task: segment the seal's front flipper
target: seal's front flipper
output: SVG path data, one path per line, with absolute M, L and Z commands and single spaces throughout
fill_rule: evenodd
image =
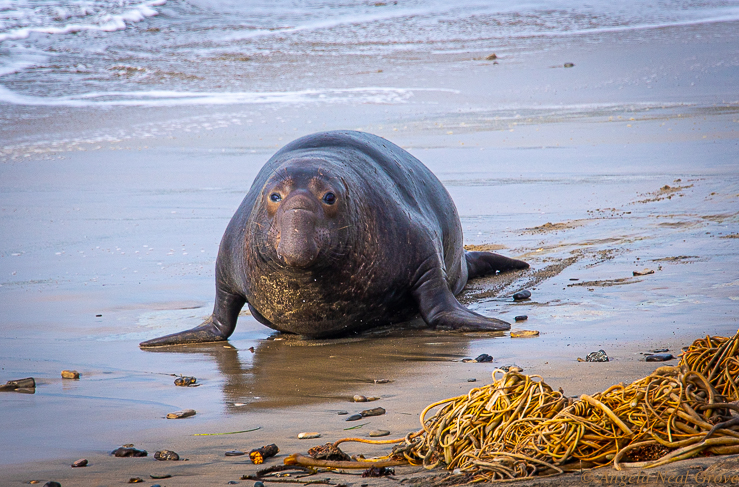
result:
M 495 253 L 487 252 L 475 252 L 465 251 L 465 257 L 468 268 L 468 279 L 480 277 L 498 272 L 504 272 L 512 270 L 520 270 L 529 268 L 529 264 L 523 261 L 503 256 Z
M 217 289 L 216 296 L 216 301 L 213 314 L 200 325 L 192 329 L 157 338 L 140 343 L 140 348 L 145 348 L 207 342 L 225 341 L 233 333 L 239 313 L 246 301 L 243 297 Z
M 512 326 L 504 321 L 483 316 L 469 310 L 459 303 L 451 291 L 446 281 L 441 275 L 441 269 L 436 270 L 428 273 L 439 273 L 437 277 L 420 280 L 413 289 L 412 293 L 418 305 L 422 317 L 426 323 L 432 327 L 446 329 L 451 329 L 463 331 L 494 331 L 509 330 Z

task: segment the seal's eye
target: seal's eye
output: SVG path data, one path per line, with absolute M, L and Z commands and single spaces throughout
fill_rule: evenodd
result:
M 282 201 L 281 200 L 282 198 L 280 194 L 276 193 L 272 193 L 270 196 L 271 201 L 276 202 Z
M 334 193 L 330 192 L 329 192 L 324 195 L 323 199 L 324 203 L 328 204 L 329 205 L 333 205 L 336 201 L 336 197 Z

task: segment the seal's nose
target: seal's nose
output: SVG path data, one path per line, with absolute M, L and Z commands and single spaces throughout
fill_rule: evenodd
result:
M 316 230 L 316 224 L 318 216 L 316 212 L 317 202 L 314 202 L 311 196 L 303 194 L 295 194 L 288 197 L 282 204 L 276 217 L 277 225 L 280 230 L 279 242 L 277 246 L 277 255 L 289 266 L 307 269 L 317 258 L 320 251 L 315 239 Z

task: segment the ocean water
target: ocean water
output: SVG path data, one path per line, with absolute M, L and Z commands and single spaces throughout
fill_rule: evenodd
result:
M 566 0 L 511 2 L 500 0 L 464 0 L 457 2 L 438 0 L 359 1 L 329 0 L 216 1 L 212 0 L 71 0 L 0 0 L 0 105 L 42 106 L 181 105 L 291 103 L 323 99 L 395 104 L 409 97 L 408 89 L 384 86 L 351 86 L 341 77 L 349 67 L 375 73 L 392 64 L 411 65 L 427 61 L 534 51 L 584 36 L 596 43 L 601 35 L 626 31 L 643 33 L 645 40 L 673 26 L 739 21 L 739 0 L 689 0 L 665 2 L 626 0 L 621 2 Z

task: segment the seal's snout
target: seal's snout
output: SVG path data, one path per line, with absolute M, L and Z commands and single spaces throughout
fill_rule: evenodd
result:
M 277 246 L 277 255 L 290 267 L 307 268 L 316 261 L 320 250 L 316 242 L 316 230 L 317 216 L 314 202 L 310 198 L 303 195 L 297 195 L 284 201 L 278 216 L 280 233 L 279 242 Z

